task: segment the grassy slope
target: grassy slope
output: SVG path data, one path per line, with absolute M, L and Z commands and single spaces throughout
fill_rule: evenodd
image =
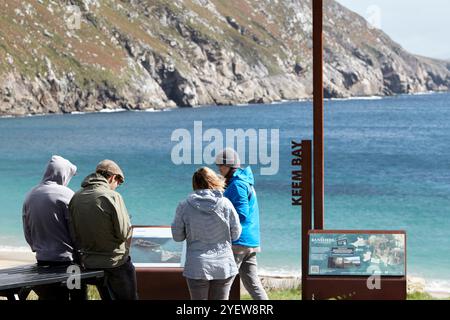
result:
M 106 26 L 109 32 L 115 29 L 135 40 L 148 45 L 163 57 L 170 53 L 180 69 L 187 71 L 191 70 L 189 62 L 182 59 L 177 51 L 161 38 L 171 38 L 184 45 L 188 44 L 172 26 L 165 27 L 156 19 L 154 10 L 170 11 L 181 19 L 188 12 L 194 12 L 199 18 L 183 19 L 188 26 L 197 31 L 204 37 L 217 42 L 224 46 L 237 51 L 248 61 L 255 63 L 260 59 L 264 62 L 270 71 L 275 74 L 280 72 L 279 67 L 275 62 L 274 55 L 286 60 L 284 52 L 280 48 L 284 43 L 280 40 L 281 32 L 277 25 L 268 21 L 264 15 L 254 9 L 254 0 L 234 0 L 230 1 L 218 0 L 213 1 L 222 15 L 231 17 L 248 30 L 248 34 L 242 35 L 236 30 L 230 27 L 227 22 L 220 20 L 206 8 L 191 0 L 184 1 L 182 7 L 169 0 L 155 0 L 148 4 L 150 16 L 146 17 L 142 11 L 143 6 L 135 6 L 129 3 L 115 0 L 100 0 L 100 8 L 91 7 L 92 22 L 83 20 L 80 30 L 71 31 L 71 36 L 64 20 L 65 6 L 61 5 L 51 6 L 53 12 L 49 11 L 49 0 L 44 0 L 43 4 L 30 0 L 11 0 L 6 3 L 1 1 L 0 30 L 0 73 L 13 70 L 32 78 L 38 73 L 45 73 L 46 69 L 44 57 L 48 57 L 52 63 L 55 72 L 73 72 L 80 85 L 85 83 L 84 79 L 91 79 L 98 82 L 105 80 L 112 81 L 116 75 L 120 75 L 125 67 L 127 54 L 125 49 L 112 43 L 107 32 L 102 31 L 100 25 Z M 256 43 L 252 38 L 253 35 L 265 43 L 272 44 L 267 46 Z M 7 53 L 14 58 L 14 66 L 6 62 Z M 27 5 L 32 8 L 30 16 L 25 13 Z M 215 29 L 223 30 L 223 34 L 216 33 Z M 270 10 L 277 13 L 279 8 L 274 8 Z M 128 13 L 133 13 L 133 18 L 129 17 Z M 97 27 L 95 21 L 101 22 Z
M 301 300 L 301 289 L 291 289 L 289 290 L 285 290 L 269 291 L 268 293 L 270 300 Z M 407 300 L 450 300 L 450 297 L 443 299 L 436 299 L 427 293 L 417 292 L 412 294 L 408 294 Z M 241 300 L 251 300 L 251 296 L 246 294 L 241 296 Z
M 97 81 L 114 81 L 113 73 L 118 73 L 125 64 L 123 59 L 125 56 L 122 50 L 111 43 L 102 32 L 98 30 L 90 23 L 83 22 L 81 29 L 76 31 L 70 36 L 64 22 L 64 6 L 53 6 L 53 14 L 48 9 L 48 0 L 41 4 L 35 1 L 21 1 L 15 0 L 0 4 L 3 15 L 0 18 L 0 34 L 2 45 L 0 49 L 0 56 L 5 57 L 7 53 L 14 58 L 14 65 L 9 65 L 4 59 L 0 59 L 0 72 L 15 70 L 31 79 L 38 73 L 44 75 L 47 70 L 44 58 L 48 57 L 58 77 L 61 71 L 74 73 L 76 81 L 82 86 L 86 79 Z M 25 14 L 25 4 L 32 4 L 32 15 Z M 24 15 L 16 14 L 20 10 Z

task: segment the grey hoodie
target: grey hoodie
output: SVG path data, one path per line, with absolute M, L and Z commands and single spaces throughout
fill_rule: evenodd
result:
M 175 218 L 172 224 L 172 234 L 175 241 L 182 241 L 186 239 L 187 245 L 186 261 L 183 274 L 186 278 L 195 279 L 211 280 L 220 279 L 226 279 L 237 274 L 238 270 L 234 259 L 231 242 L 239 238 L 241 231 L 241 227 L 237 213 L 232 204 L 228 199 L 223 196 L 222 192 L 215 190 L 197 190 L 190 195 L 186 200 L 181 202 L 177 208 Z
M 67 160 L 59 156 L 53 156 L 49 162 L 45 173 L 41 183 L 32 189 L 26 196 L 23 206 L 23 225 L 25 237 L 33 252 L 36 252 L 36 259 L 39 261 L 50 261 L 55 262 L 68 261 L 72 261 L 73 243 L 68 227 L 68 205 L 74 193 L 67 186 L 72 178 L 76 173 L 77 167 Z

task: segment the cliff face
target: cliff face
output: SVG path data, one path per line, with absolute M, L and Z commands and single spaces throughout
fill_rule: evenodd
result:
M 210 104 L 262 103 L 285 99 L 307 98 L 312 96 L 311 1 L 301 0 L 64 0 L 9 0 L 0 2 L 0 115 L 17 115 L 82 111 L 96 111 L 106 108 L 147 109 Z M 434 90 L 448 90 L 450 86 L 450 63 L 414 56 L 406 52 L 381 31 L 370 29 L 363 18 L 346 9 L 333 0 L 328 0 L 325 9 L 325 92 L 327 97 L 341 97 L 371 95 L 386 95 Z

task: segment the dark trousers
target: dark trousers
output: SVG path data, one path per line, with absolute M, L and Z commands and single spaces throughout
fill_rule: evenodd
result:
M 65 300 L 71 300 L 76 301 L 87 300 L 87 286 L 82 283 L 80 289 L 69 289 L 66 284 L 60 283 L 58 284 L 43 285 L 32 288 L 33 290 L 38 296 L 40 300 L 56 300 L 60 301 Z M 68 262 L 42 261 L 38 261 L 36 265 L 43 267 L 47 266 L 49 267 L 60 266 L 64 266 L 68 267 L 73 263 Z
M 137 287 L 136 275 L 135 268 L 131 261 L 131 258 L 129 257 L 127 262 L 119 267 L 105 269 L 101 269 L 105 272 L 105 282 L 106 288 L 109 292 L 110 295 L 113 300 L 138 300 Z

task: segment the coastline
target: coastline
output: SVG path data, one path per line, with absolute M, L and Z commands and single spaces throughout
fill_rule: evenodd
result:
M 412 293 L 417 292 L 430 294 L 433 298 L 440 299 L 450 298 L 450 287 L 437 287 L 433 281 L 428 281 L 423 278 L 412 276 L 408 276 L 408 293 Z M 301 285 L 301 275 L 279 275 L 262 272 L 260 275 L 264 287 L 269 290 L 279 290 L 298 289 Z M 24 250 L 16 251 L 4 251 L 0 250 L 0 269 L 4 269 L 24 265 L 35 263 L 35 255 L 33 252 Z M 241 285 L 241 293 L 246 294 L 245 289 Z
M 40 117 L 51 116 L 74 115 L 98 114 L 118 113 L 127 112 L 146 112 L 150 113 L 157 112 L 167 112 L 177 108 L 182 108 L 180 107 L 176 107 L 172 108 L 156 109 L 154 108 L 130 110 L 122 108 L 112 109 L 104 109 L 97 111 L 76 111 L 64 113 L 38 113 L 34 114 L 16 115 L 0 115 L 0 119 L 14 119 L 27 118 Z
M 136 109 L 131 110 L 122 108 L 110 109 L 102 109 L 98 111 L 75 111 L 67 113 L 44 113 L 20 115 L 0 115 L 0 119 L 22 118 L 33 117 L 39 117 L 51 115 L 80 115 L 102 113 L 110 113 L 133 112 L 159 112 L 170 111 L 174 109 L 179 109 L 184 107 L 175 106 L 173 107 L 158 109 L 153 108 L 145 109 Z M 381 100 L 387 98 L 406 96 L 423 96 L 437 94 L 443 94 L 450 93 L 450 89 L 449 91 L 429 91 L 409 93 L 402 93 L 391 95 L 381 95 L 359 96 L 354 96 L 339 98 L 325 98 L 324 101 L 346 101 L 369 100 Z M 307 98 L 303 98 L 288 100 L 285 99 L 273 101 L 266 104 L 271 105 L 277 105 L 285 103 L 306 102 L 311 102 L 313 98 L 308 96 Z M 246 103 L 242 102 L 231 106 L 241 107 L 244 106 L 256 106 L 263 103 Z M 191 108 L 206 107 L 213 105 L 196 105 Z

